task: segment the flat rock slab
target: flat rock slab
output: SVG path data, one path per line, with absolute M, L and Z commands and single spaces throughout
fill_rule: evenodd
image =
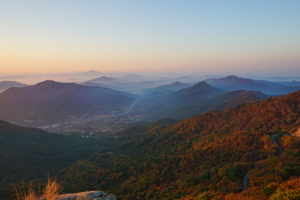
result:
M 117 200 L 117 198 L 112 194 L 108 195 L 108 194 L 102 191 L 87 191 L 85 192 L 75 193 L 63 194 L 58 196 L 58 200 Z M 46 200 L 44 197 L 40 199 L 42 200 Z

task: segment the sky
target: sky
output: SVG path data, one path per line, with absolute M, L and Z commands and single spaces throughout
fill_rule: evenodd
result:
M 286 76 L 300 76 L 300 0 L 201 0 L 190 1 L 176 0 L 163 1 L 159 0 L 148 1 L 128 0 L 124 1 L 110 0 L 25 0 L 0 0 L 0 75 L 44 73 L 76 72 L 94 70 L 102 72 L 149 73 L 208 74 L 220 74 Z

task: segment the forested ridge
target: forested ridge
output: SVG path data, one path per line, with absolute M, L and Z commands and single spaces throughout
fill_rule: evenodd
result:
M 248 198 L 265 199 L 274 198 L 282 191 L 293 191 L 288 189 L 298 190 L 299 177 L 300 173 L 299 162 L 300 153 L 299 148 L 300 138 L 284 136 L 280 140 L 286 150 L 282 157 L 278 157 L 279 150 L 270 138 L 270 134 L 278 134 L 278 138 L 284 134 L 290 134 L 296 131 L 300 126 L 300 91 L 280 98 L 271 98 L 254 103 L 244 104 L 235 108 L 220 112 L 209 112 L 186 120 L 174 125 L 162 125 L 143 129 L 139 126 L 136 131 L 132 128 L 119 133 L 110 154 L 105 150 L 99 151 L 89 158 L 90 162 L 84 161 L 78 162 L 72 166 L 73 170 L 66 170 L 61 177 L 61 181 L 73 175 L 79 176 L 83 172 L 79 169 L 94 169 L 93 175 L 83 176 L 83 181 L 93 187 L 99 187 L 111 191 L 126 199 L 200 199 L 205 197 L 219 199 L 235 199 Z M 242 192 L 242 179 L 249 171 L 249 181 L 248 190 Z M 79 186 L 79 182 L 73 183 L 73 187 Z M 68 179 L 67 185 L 72 181 Z M 288 186 L 293 182 L 293 187 Z M 95 166 L 100 167 L 97 171 Z
M 280 199 L 285 195 L 299 198 L 300 174 L 300 138 L 292 136 L 287 136 L 297 131 L 300 127 L 300 91 L 278 98 L 271 98 L 253 103 L 243 104 L 237 107 L 223 111 L 215 112 L 208 112 L 175 124 L 170 123 L 164 124 L 132 127 L 118 133 L 115 138 L 103 138 L 98 141 L 98 149 L 85 160 L 80 160 L 57 173 L 57 178 L 64 186 L 66 192 L 99 189 L 117 194 L 120 199 L 231 199 Z M 277 139 L 284 148 L 283 156 L 279 157 L 278 147 L 273 143 L 270 136 L 277 133 Z M 249 172 L 248 190 L 243 191 L 243 177 Z
M 78 160 L 84 159 L 93 152 L 96 146 L 94 141 L 81 138 L 82 137 L 68 136 L 64 136 L 60 134 L 51 133 L 35 128 L 27 128 L 11 124 L 0 120 L 0 199 L 6 200 L 9 199 L 17 199 L 14 196 L 14 192 L 10 186 L 10 184 L 23 182 L 27 183 L 31 180 L 35 180 L 39 183 L 43 183 L 45 178 L 47 179 L 47 175 L 52 177 L 60 170 L 64 169 Z

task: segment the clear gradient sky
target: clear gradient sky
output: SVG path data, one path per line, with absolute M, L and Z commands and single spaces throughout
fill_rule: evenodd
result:
M 102 72 L 167 72 L 198 73 L 233 74 L 250 73 L 254 75 L 265 75 L 300 76 L 300 0 L 199 0 L 191 1 L 175 0 L 163 1 L 159 0 L 149 1 L 128 0 L 124 1 L 105 0 L 0 0 L 0 74 L 76 72 L 80 71 L 95 70 Z

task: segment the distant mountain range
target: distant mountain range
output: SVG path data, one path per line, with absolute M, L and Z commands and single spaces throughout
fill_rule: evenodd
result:
M 79 84 L 86 85 L 105 84 L 109 88 L 129 92 L 146 95 L 163 95 L 168 94 L 172 91 L 175 91 L 179 89 L 182 89 L 191 85 L 190 83 L 195 83 L 195 81 L 189 77 L 185 76 L 173 78 L 156 78 L 144 77 L 139 75 L 133 74 L 127 74 L 129 75 L 118 76 L 120 77 L 114 76 L 103 76 L 86 81 Z M 179 86 L 181 80 L 187 85 Z M 172 86 L 171 86 L 174 82 L 178 82 Z
M 205 80 L 207 83 L 224 90 L 228 90 L 232 91 L 233 90 L 255 90 L 260 89 L 260 90 L 268 88 L 268 86 L 264 84 L 250 79 L 246 79 L 242 78 L 232 75 L 233 76 L 228 76 L 224 78 L 217 78 L 207 79 Z
M 279 96 L 300 90 L 300 82 L 296 81 L 288 82 L 275 82 L 242 78 L 233 75 L 222 78 L 213 78 L 191 85 L 177 81 L 172 83 L 163 84 L 165 80 L 161 81 L 148 79 L 144 81 L 142 76 L 133 74 L 118 77 L 102 76 L 80 84 L 82 85 L 71 83 L 60 83 L 52 81 L 45 81 L 34 86 L 30 86 L 19 88 L 11 88 L 3 92 L 0 96 L 0 119 L 23 125 L 41 125 L 59 122 L 76 117 L 89 116 L 99 113 L 107 114 L 113 111 L 121 112 L 125 107 L 130 105 L 139 96 L 128 93 L 129 90 L 144 95 L 137 107 L 139 108 L 138 114 L 148 117 L 156 119 L 163 117 L 169 117 L 173 119 L 181 119 L 193 116 L 211 110 L 222 110 L 233 107 L 240 104 L 267 98 L 271 95 Z M 15 82 L 1 82 L 3 86 L 8 87 L 15 86 L 20 87 L 25 85 Z M 83 72 L 86 74 L 99 74 L 100 72 L 95 71 Z M 188 77 L 181 77 L 181 79 L 191 79 Z M 142 100 L 147 98 L 147 102 Z
M 116 91 L 108 88 L 84 86 L 73 83 L 61 83 L 48 80 L 37 84 L 33 86 L 28 86 L 20 88 L 11 88 L 5 91 L 0 94 L 0 119 L 1 119 L 23 125 L 43 125 L 61 122 L 73 116 L 77 117 L 88 116 L 96 114 L 110 114 L 112 111 L 123 112 L 125 107 L 131 105 L 139 95 Z
M 266 99 L 270 96 L 263 93 L 255 91 L 238 90 L 236 91 L 232 91 L 211 99 L 200 99 L 196 100 L 189 104 L 181 107 L 170 110 L 166 110 L 156 114 L 151 118 L 157 119 L 161 118 L 166 117 L 173 119 L 186 119 L 203 113 L 208 111 L 219 110 L 223 110 L 235 107 L 241 104 L 246 103 L 257 101 L 261 99 Z
M 186 88 L 190 86 L 189 84 L 182 83 L 178 81 L 175 82 L 170 84 L 169 84 L 156 87 L 148 89 L 144 91 L 144 94 L 150 96 L 159 96 L 166 95 L 179 90 Z
M 211 99 L 216 97 L 225 93 L 226 92 L 218 88 L 212 86 L 203 81 L 202 81 L 198 83 L 186 88 L 173 92 L 170 94 L 158 97 L 153 98 L 149 98 L 146 103 L 147 104 L 141 104 L 141 105 L 146 107 L 145 111 L 144 112 L 151 116 L 155 114 L 157 114 L 158 115 L 154 115 L 158 117 L 160 115 L 157 113 L 165 112 L 163 111 L 175 109 L 180 107 L 185 106 L 193 102 L 194 101 L 201 99 Z
M 173 119 L 184 119 L 195 116 L 208 111 L 215 110 L 222 110 L 229 109 L 244 103 L 247 103 L 269 98 L 271 96 L 260 91 L 267 88 L 270 89 L 270 85 L 273 87 L 277 87 L 276 91 L 280 94 L 287 92 L 292 92 L 295 87 L 290 87 L 282 89 L 282 85 L 273 82 L 261 81 L 261 83 L 251 80 L 241 78 L 234 76 L 228 76 L 230 77 L 215 79 L 211 79 L 209 81 L 223 89 L 219 89 L 217 86 L 212 86 L 204 81 L 202 81 L 192 86 L 173 92 L 166 89 L 172 85 L 166 85 L 154 88 L 152 91 L 159 95 L 147 97 L 145 102 L 138 105 L 146 108 L 141 113 L 145 115 L 147 119 L 155 120 L 166 117 Z M 246 88 L 249 90 L 233 90 L 237 88 Z M 173 85 L 181 84 L 177 82 Z M 257 91 L 251 90 L 249 89 L 257 89 Z
M 127 80 L 138 81 L 143 81 L 144 79 L 144 77 L 136 74 L 126 74 L 128 75 L 124 75 L 119 78 L 122 79 Z
M 1 81 L 0 84 L 0 93 L 5 90 L 11 87 L 23 87 L 27 85 L 14 81 Z
M 132 74 L 130 75 L 126 75 L 119 77 L 103 76 L 80 83 L 81 85 L 92 86 L 98 85 L 101 86 L 121 91 L 129 92 L 138 94 L 142 94 L 145 89 L 159 86 L 161 83 L 165 83 L 163 81 L 147 79 L 146 79 L 141 76 Z
M 216 78 L 206 79 L 205 81 L 209 84 L 213 86 L 217 87 L 226 91 L 241 90 L 249 90 L 260 91 L 267 94 L 272 95 L 276 95 L 280 94 L 284 95 L 295 91 L 300 90 L 300 86 L 297 81 L 291 82 L 285 82 L 285 84 L 281 84 L 280 82 L 272 82 L 268 81 L 256 80 L 241 78 L 233 75 L 222 78 Z
M 120 78 L 103 76 L 85 83 L 85 85 L 95 85 L 123 90 L 131 90 L 127 88 L 135 90 L 138 88 L 140 94 L 141 92 L 145 101 L 136 106 L 140 106 L 139 113 L 152 119 L 158 119 L 162 117 L 169 117 L 173 119 L 182 119 L 200 114 L 201 113 L 211 110 L 222 110 L 236 106 L 245 103 L 267 98 L 271 95 L 276 96 L 280 96 L 300 90 L 299 82 L 295 81 L 289 82 L 274 82 L 262 80 L 256 80 L 238 77 L 233 75 L 222 78 L 211 78 L 197 83 L 191 86 L 188 84 L 177 81 L 170 84 L 165 84 L 155 87 L 152 86 L 159 83 L 154 81 L 146 82 L 136 82 L 130 81 L 130 78 L 141 78 L 140 76 L 132 75 Z
M 277 83 L 287 86 L 300 86 L 300 81 L 293 81 L 289 82 L 274 82 Z

